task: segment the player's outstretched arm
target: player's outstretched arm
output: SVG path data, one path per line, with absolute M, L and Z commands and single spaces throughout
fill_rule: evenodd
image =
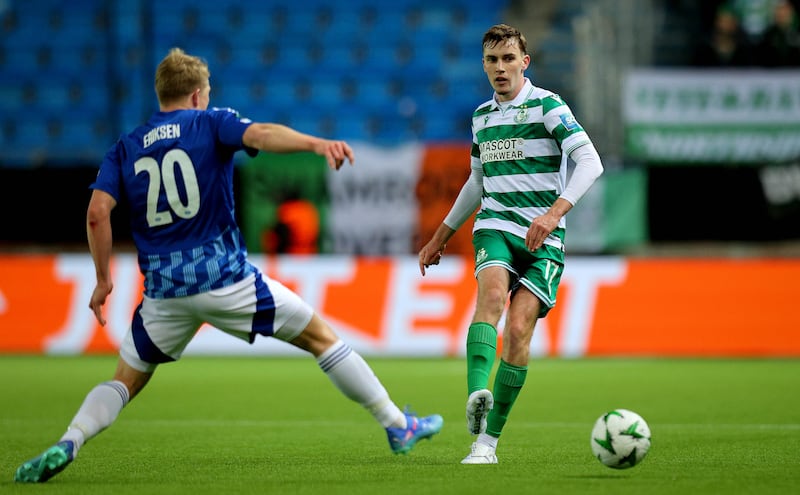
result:
M 243 136 L 243 144 L 249 147 L 270 152 L 281 153 L 300 152 L 304 151 L 313 152 L 324 157 L 331 168 L 338 170 L 347 159 L 352 165 L 354 161 L 354 153 L 348 144 L 344 141 L 324 139 L 297 131 L 284 125 L 271 123 L 255 123 L 248 127 Z

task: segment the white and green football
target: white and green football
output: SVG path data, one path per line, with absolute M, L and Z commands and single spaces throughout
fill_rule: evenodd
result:
M 618 469 L 624 469 L 632 467 L 640 463 L 648 453 L 651 443 L 651 433 L 648 425 L 642 417 L 633 411 L 622 409 L 615 409 L 604 414 L 596 421 L 591 434 L 591 449 L 596 458 L 607 467 Z

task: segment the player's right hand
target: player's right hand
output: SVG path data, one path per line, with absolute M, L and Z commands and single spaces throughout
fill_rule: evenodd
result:
M 101 326 L 105 326 L 106 321 L 102 313 L 102 308 L 106 301 L 107 297 L 113 290 L 113 284 L 111 283 L 104 284 L 98 283 L 93 292 L 90 300 L 89 307 L 93 312 L 96 319 Z
M 421 249 L 419 253 L 419 265 L 422 276 L 425 276 L 427 267 L 434 265 L 438 265 L 441 259 L 444 250 L 446 246 L 441 246 L 440 248 L 436 249 L 428 244 Z

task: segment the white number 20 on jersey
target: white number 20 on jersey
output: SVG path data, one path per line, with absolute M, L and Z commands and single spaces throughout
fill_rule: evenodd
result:
M 200 203 L 200 196 L 197 178 L 192 161 L 185 151 L 178 149 L 173 149 L 166 153 L 160 166 L 156 160 L 150 157 L 143 157 L 135 162 L 134 169 L 137 175 L 142 172 L 146 172 L 149 176 L 149 182 L 147 196 L 147 210 L 146 217 L 149 227 L 163 226 L 173 222 L 173 213 L 179 217 L 185 219 L 191 218 L 198 214 Z M 176 164 L 180 170 L 186 195 L 186 204 L 182 202 L 176 182 L 175 168 Z M 170 209 L 158 211 L 158 202 L 162 184 L 164 189 Z

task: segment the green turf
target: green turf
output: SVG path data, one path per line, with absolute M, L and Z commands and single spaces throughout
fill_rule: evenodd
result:
M 57 440 L 91 386 L 112 376 L 114 357 L 36 357 L 0 356 L 0 493 L 110 494 L 392 494 L 495 494 L 540 493 L 565 494 L 796 494 L 800 483 L 800 360 L 715 360 L 627 359 L 533 360 L 526 388 L 518 401 L 498 448 L 498 466 L 461 466 L 459 462 L 471 445 L 462 414 L 466 392 L 462 360 L 368 359 L 399 405 L 410 404 L 422 414 L 438 412 L 445 417 L 444 431 L 430 442 L 423 442 L 408 456 L 391 455 L 384 432 L 363 409 L 341 397 L 310 358 L 187 358 L 160 368 L 150 385 L 123 412 L 116 423 L 85 446 L 76 461 L 63 472 L 43 485 L 16 484 L 12 480 L 16 467 Z M 621 472 L 607 468 L 592 457 L 589 444 L 590 429 L 598 415 L 612 408 L 628 408 L 641 414 L 652 428 L 652 449 L 641 465 Z

